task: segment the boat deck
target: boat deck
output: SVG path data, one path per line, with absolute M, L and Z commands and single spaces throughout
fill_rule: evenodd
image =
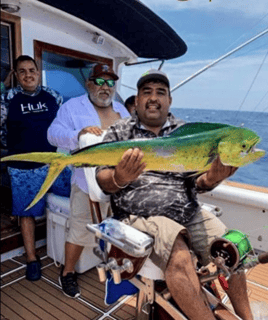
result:
M 53 260 L 46 256 L 46 252 L 45 248 L 40 248 L 38 254 L 40 255 L 42 263 L 42 277 L 39 281 L 33 282 L 25 280 L 25 256 L 16 257 L 1 263 L 1 320 L 35 320 L 39 319 L 44 320 L 58 320 L 109 319 L 126 320 L 135 319 L 135 296 L 131 297 L 124 297 L 118 302 L 112 305 L 108 306 L 104 304 L 105 285 L 99 282 L 96 269 L 94 268 L 78 276 L 78 282 L 82 291 L 82 295 L 77 299 L 70 299 L 63 294 L 58 283 L 58 277 L 60 269 L 55 266 Z M 251 302 L 258 301 L 268 304 L 268 265 L 260 265 L 247 272 L 247 277 L 249 292 L 249 297 Z M 267 317 L 260 319 L 268 319 L 268 309 L 267 312 Z M 224 297 L 224 291 L 220 292 Z M 226 297 L 224 302 L 228 303 Z

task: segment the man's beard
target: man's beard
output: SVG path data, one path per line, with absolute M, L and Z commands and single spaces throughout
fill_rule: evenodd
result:
M 109 96 L 105 99 L 101 98 L 101 94 L 106 93 L 105 91 L 100 91 L 94 99 L 93 102 L 95 102 L 98 106 L 103 107 L 107 107 L 111 105 L 114 95 L 114 94 L 107 93 Z

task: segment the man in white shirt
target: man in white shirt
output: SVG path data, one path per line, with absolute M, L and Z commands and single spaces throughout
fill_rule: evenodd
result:
M 113 101 L 115 90 L 115 82 L 119 79 L 110 66 L 102 64 L 95 64 L 90 72 L 89 77 L 86 83 L 87 94 L 71 99 L 62 105 L 55 118 L 48 130 L 48 140 L 52 145 L 68 151 L 72 151 L 79 148 L 79 138 L 86 133 L 90 133 L 99 135 L 117 120 L 130 116 L 128 112 L 124 106 L 117 102 Z M 84 168 L 74 168 L 71 181 L 72 187 L 71 191 L 70 206 L 71 208 L 70 227 L 65 245 L 65 265 L 62 269 L 59 281 L 65 295 L 76 299 L 80 294 L 80 290 L 77 281 L 74 267 L 80 256 L 85 245 L 89 244 L 89 232 L 85 229 L 86 224 L 92 222 L 90 213 L 89 192 L 85 177 Z

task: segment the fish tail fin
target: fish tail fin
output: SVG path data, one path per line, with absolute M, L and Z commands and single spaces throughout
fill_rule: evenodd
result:
M 32 152 L 34 153 L 17 154 L 9 156 L 4 157 L 0 159 L 1 162 L 12 161 L 22 161 L 33 162 L 50 164 L 52 161 L 62 159 L 66 159 L 64 158 L 69 157 L 71 156 L 62 153 L 52 152 Z
M 49 189 L 53 183 L 66 166 L 68 164 L 64 163 L 60 163 L 57 161 L 52 161 L 45 180 L 41 187 L 41 188 L 33 200 L 30 204 L 25 210 L 27 210 L 34 206 L 46 193 Z

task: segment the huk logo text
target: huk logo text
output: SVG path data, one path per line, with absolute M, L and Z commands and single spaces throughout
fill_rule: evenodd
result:
M 41 102 L 40 102 L 35 105 L 29 103 L 26 105 L 21 104 L 21 108 L 22 114 L 33 113 L 43 112 L 48 111 L 48 109 L 46 105 L 46 103 L 41 104 Z

